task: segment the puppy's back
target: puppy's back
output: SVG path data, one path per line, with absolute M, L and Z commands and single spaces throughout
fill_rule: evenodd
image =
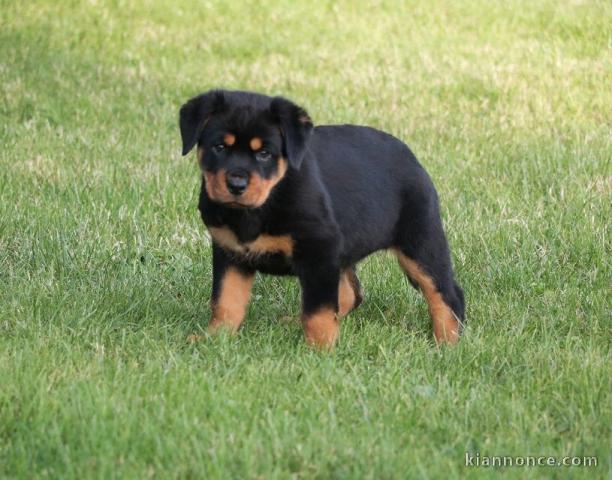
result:
M 393 243 L 398 222 L 407 201 L 425 205 L 435 198 L 435 191 L 429 177 L 410 150 L 403 142 L 389 134 L 369 127 L 350 125 L 328 125 L 315 128 L 309 147 L 321 173 L 321 179 L 331 198 L 334 212 L 343 234 L 347 249 L 356 252 L 359 257 L 375 250 L 389 247 Z

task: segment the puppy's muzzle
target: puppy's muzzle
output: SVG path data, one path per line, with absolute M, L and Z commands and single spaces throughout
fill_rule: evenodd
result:
M 231 194 L 236 195 L 241 195 L 246 189 L 248 185 L 249 181 L 249 173 L 244 170 L 234 170 L 226 173 L 226 184 L 228 189 Z

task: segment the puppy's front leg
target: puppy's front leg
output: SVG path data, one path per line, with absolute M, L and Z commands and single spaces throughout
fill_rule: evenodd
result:
M 339 266 L 334 262 L 318 260 L 301 264 L 298 273 L 302 291 L 302 320 L 306 341 L 310 344 L 320 348 L 332 348 L 339 334 L 338 302 Z
M 244 318 L 250 297 L 252 285 L 254 280 L 254 272 L 233 262 L 230 256 L 218 246 L 213 244 L 213 285 L 211 299 L 212 316 L 208 326 L 208 331 L 212 332 L 223 329 L 233 332 L 237 331 Z

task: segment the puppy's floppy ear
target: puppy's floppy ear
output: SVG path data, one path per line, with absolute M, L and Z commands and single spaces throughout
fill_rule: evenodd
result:
M 224 98 L 223 91 L 219 90 L 212 90 L 192 98 L 183 105 L 180 110 L 180 129 L 182 140 L 182 155 L 186 155 L 194 146 L 197 141 L 198 135 L 212 114 L 220 110 L 224 103 Z
M 305 110 L 288 100 L 282 97 L 274 97 L 270 106 L 270 110 L 274 118 L 279 122 L 284 143 L 284 153 L 290 166 L 295 169 L 299 169 L 302 161 L 307 150 L 307 144 L 313 129 L 313 123 Z

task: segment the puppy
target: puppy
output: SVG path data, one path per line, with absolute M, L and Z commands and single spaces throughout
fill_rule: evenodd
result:
M 449 251 L 440 216 L 437 194 L 428 175 L 405 144 L 391 135 L 368 127 L 349 125 L 314 126 L 305 110 L 287 99 L 240 91 L 212 90 L 188 100 L 179 111 L 183 156 L 197 146 L 197 155 L 203 178 L 199 202 L 201 216 L 212 237 L 213 280 L 209 332 L 223 328 L 236 331 L 243 321 L 256 271 L 277 275 L 296 275 L 302 288 L 302 322 L 307 342 L 320 347 L 331 347 L 339 335 L 339 319 L 358 306 L 363 299 L 355 265 L 371 253 L 384 249 L 392 250 L 413 286 L 421 290 L 428 303 L 435 338 L 438 343 L 454 343 L 458 340 L 464 318 L 464 295 L 454 278 Z

